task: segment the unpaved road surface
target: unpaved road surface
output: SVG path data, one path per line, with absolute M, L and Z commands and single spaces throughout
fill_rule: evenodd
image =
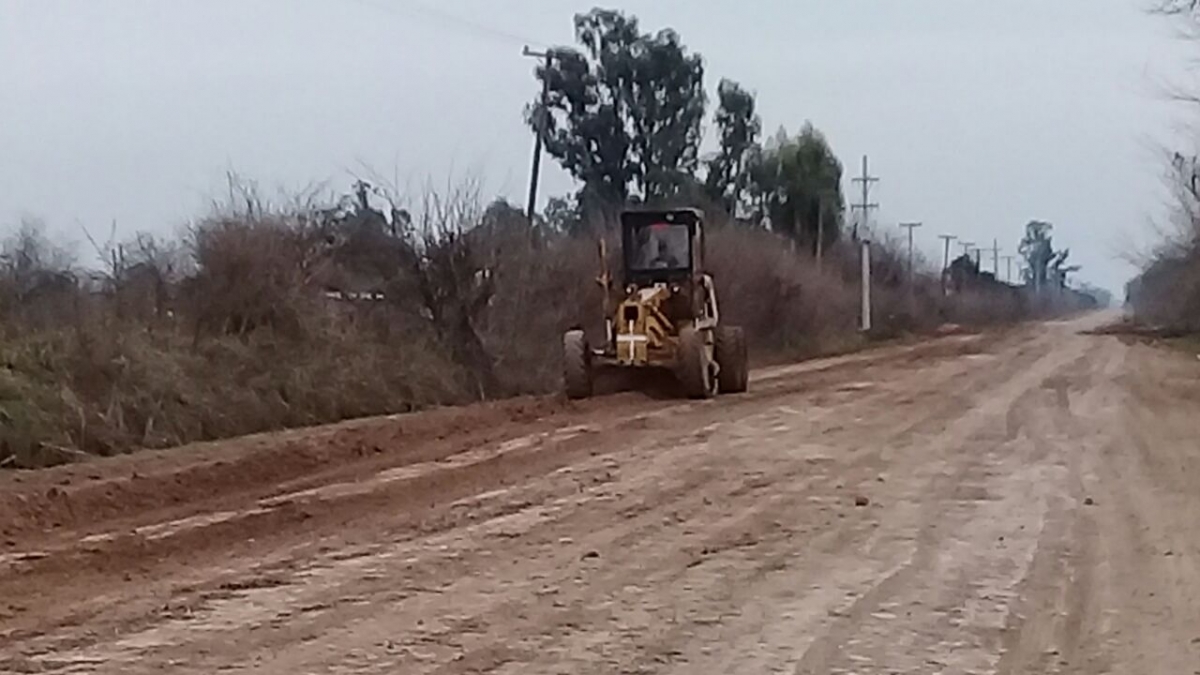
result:
M 1200 673 L 1200 362 L 1193 355 L 1086 332 L 1106 317 L 1094 316 L 991 334 L 950 336 L 926 343 L 757 372 L 749 395 L 685 403 L 624 394 L 573 405 L 551 400 L 527 400 L 283 433 L 44 471 L 0 476 L 0 671 L 62 673 L 860 673 Z

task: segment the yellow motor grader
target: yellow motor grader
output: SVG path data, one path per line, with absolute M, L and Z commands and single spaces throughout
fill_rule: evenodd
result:
M 621 213 L 622 274 L 617 287 L 607 269 L 607 256 L 603 241 L 600 245 L 601 271 L 598 281 L 604 289 L 605 335 L 601 348 L 592 348 L 582 327 L 573 327 L 563 337 L 564 383 L 567 396 L 575 400 L 593 395 L 595 376 L 600 369 L 658 370 L 673 373 L 683 393 L 692 398 L 708 398 L 720 393 L 741 393 L 748 389 L 748 363 L 746 343 L 742 328 L 721 324 L 713 278 L 704 272 L 703 213 L 696 209 L 630 210 Z

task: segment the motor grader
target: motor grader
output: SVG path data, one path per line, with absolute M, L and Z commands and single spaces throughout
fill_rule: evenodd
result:
M 697 209 L 668 210 L 627 210 L 621 214 L 622 271 L 616 284 L 608 271 L 605 244 L 600 241 L 601 272 L 597 280 L 604 290 L 605 335 L 600 347 L 592 348 L 582 327 L 576 326 L 566 332 L 563 339 L 563 369 L 565 392 L 570 399 L 591 397 L 598 372 L 603 370 L 669 372 L 686 397 L 708 398 L 720 393 L 741 393 L 748 389 L 748 364 L 745 338 L 742 328 L 721 323 L 713 278 L 704 272 L 703 213 Z

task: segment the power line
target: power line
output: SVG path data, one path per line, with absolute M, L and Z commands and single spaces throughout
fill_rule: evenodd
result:
M 382 0 L 354 0 L 360 4 L 372 7 L 380 11 L 396 14 L 418 15 L 435 20 L 448 27 L 453 27 L 473 33 L 477 36 L 491 38 L 512 45 L 529 45 L 549 49 L 550 45 L 504 29 L 494 27 L 453 14 L 439 8 L 414 0 L 398 0 L 398 2 L 386 2 Z

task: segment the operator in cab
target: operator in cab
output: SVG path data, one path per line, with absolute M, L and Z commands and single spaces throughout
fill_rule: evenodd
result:
M 668 243 L 663 240 L 658 241 L 657 254 L 651 261 L 651 267 L 659 269 L 670 269 L 680 267 L 681 263 L 670 250 Z
M 638 257 L 642 269 L 650 270 L 654 269 L 667 270 L 679 269 L 687 266 L 688 252 L 688 231 L 685 226 L 667 225 L 646 227 L 641 234 L 642 241 Z

